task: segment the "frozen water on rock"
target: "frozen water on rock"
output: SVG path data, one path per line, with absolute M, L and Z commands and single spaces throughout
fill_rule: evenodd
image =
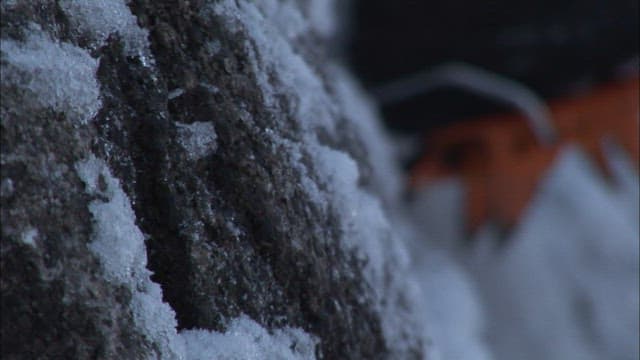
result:
M 1 39 L 0 46 L 1 56 L 7 64 L 0 67 L 0 76 L 3 82 L 15 86 L 20 90 L 27 93 L 21 98 L 29 102 L 29 107 L 37 109 L 51 108 L 56 111 L 65 113 L 70 119 L 84 125 L 95 116 L 101 105 L 99 98 L 100 92 L 95 75 L 97 70 L 98 62 L 82 49 L 70 44 L 52 40 L 34 26 L 33 32 L 28 35 L 25 42 L 20 42 L 10 39 Z

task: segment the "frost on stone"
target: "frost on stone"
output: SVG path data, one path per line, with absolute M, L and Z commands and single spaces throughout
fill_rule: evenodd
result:
M 214 126 L 212 122 L 194 122 L 190 124 L 187 124 L 176 122 L 178 136 L 178 140 L 187 153 L 188 157 L 192 159 L 199 159 L 214 153 L 217 147 L 216 141 L 217 137 Z
M 202 16 L 220 16 L 231 31 L 247 33 L 248 39 L 245 45 L 246 51 L 250 54 L 248 58 L 264 98 L 266 107 L 277 108 L 278 96 L 286 95 L 293 115 L 298 119 L 305 130 L 320 128 L 334 130 L 335 107 L 333 101 L 328 95 L 319 77 L 300 54 L 294 50 L 290 39 L 303 29 L 294 22 L 290 25 L 279 21 L 286 13 L 288 18 L 297 18 L 301 16 L 298 8 L 291 5 L 291 2 L 272 1 L 253 3 L 255 2 L 224 0 L 202 10 Z
M 15 86 L 18 91 L 25 92 L 20 98 L 25 102 L 24 107 L 39 110 L 48 108 L 64 113 L 71 120 L 84 125 L 96 115 L 101 105 L 99 86 L 96 79 L 96 74 L 98 63 L 95 59 L 91 58 L 87 52 L 71 44 L 52 40 L 46 34 L 34 30 L 23 43 L 10 39 L 4 39 L 0 40 L 1 59 L 0 74 L 4 86 Z
M 231 321 L 225 333 L 218 333 L 205 330 L 185 330 L 181 334 L 185 341 L 188 358 L 192 360 L 207 360 L 211 359 L 230 360 L 254 360 L 269 359 L 292 360 L 308 360 L 315 359 L 315 349 L 318 343 L 317 339 L 301 330 L 287 327 L 275 330 L 271 333 L 245 315 L 241 316 Z
M 362 294 L 363 298 L 372 299 L 379 314 L 386 343 L 391 352 L 401 357 L 409 351 L 420 347 L 422 333 L 411 316 L 414 302 L 409 293 L 411 277 L 407 272 L 408 256 L 402 242 L 391 223 L 377 194 L 366 191 L 360 186 L 360 174 L 357 162 L 346 152 L 322 143 L 316 133 L 321 132 L 335 135 L 338 122 L 345 118 L 360 136 L 366 138 L 367 150 L 373 152 L 371 159 L 364 160 L 375 164 L 376 189 L 390 204 L 399 193 L 399 172 L 391 166 L 391 158 L 383 153 L 388 145 L 376 123 L 378 119 L 371 105 L 355 87 L 339 65 L 327 67 L 333 82 L 340 83 L 334 96 L 329 95 L 330 84 L 324 84 L 322 78 L 296 49 L 291 40 L 299 30 L 294 21 L 291 27 L 278 23 L 284 13 L 293 18 L 293 13 L 301 11 L 286 1 L 261 2 L 257 5 L 248 1 L 222 1 L 203 12 L 203 16 L 219 16 L 231 32 L 245 32 L 248 38 L 246 50 L 267 108 L 279 108 L 282 98 L 286 100 L 293 119 L 299 124 L 303 135 L 297 138 L 284 138 L 277 129 L 264 131 L 271 137 L 275 148 L 285 151 L 289 167 L 299 173 L 301 189 L 324 215 L 333 214 L 338 218 L 341 235 L 339 241 L 346 251 L 357 255 L 365 265 L 363 270 L 370 292 Z M 312 11 L 328 10 L 333 4 L 312 4 Z
M 111 34 L 118 34 L 122 39 L 125 45 L 125 50 L 129 56 L 141 56 L 144 58 L 149 58 L 148 43 L 148 32 L 138 26 L 136 17 L 131 12 L 124 0 L 62 0 L 59 5 L 68 17 L 72 26 L 80 31 L 83 35 L 88 36 L 92 43 L 92 47 L 98 47 L 102 46 Z
M 114 284 L 126 286 L 131 292 L 132 296 L 130 305 L 135 323 L 139 330 L 153 345 L 153 353 L 148 356 L 149 359 L 179 359 L 192 360 L 225 359 L 285 359 L 300 360 L 315 359 L 315 349 L 318 342 L 314 337 L 299 329 L 287 327 L 270 332 L 246 316 L 232 320 L 224 333 L 205 330 L 185 330 L 179 333 L 176 329 L 177 324 L 174 313 L 170 306 L 162 301 L 162 291 L 159 285 L 150 280 L 151 273 L 147 268 L 147 259 L 144 236 L 135 223 L 135 216 L 129 200 L 118 180 L 114 178 L 104 161 L 91 156 L 76 164 L 76 171 L 85 185 L 86 193 L 96 198 L 88 205 L 94 221 L 92 239 L 89 248 L 99 259 L 107 279 Z

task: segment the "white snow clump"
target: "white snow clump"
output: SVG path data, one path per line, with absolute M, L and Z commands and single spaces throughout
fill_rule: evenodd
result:
M 97 113 L 101 105 L 99 86 L 96 79 L 96 74 L 98 62 L 94 59 L 84 50 L 71 44 L 52 40 L 45 34 L 39 31 L 29 33 L 24 43 L 9 39 L 1 39 L 0 44 L 0 50 L 7 65 L 0 67 L 0 76 L 3 82 L 16 86 L 18 90 L 27 93 L 21 98 L 29 102 L 28 106 L 37 109 L 51 108 L 56 111 L 65 113 L 71 120 L 83 124 L 88 123 Z

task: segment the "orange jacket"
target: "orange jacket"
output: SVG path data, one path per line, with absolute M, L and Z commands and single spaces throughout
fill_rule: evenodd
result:
M 425 139 L 427 154 L 412 168 L 411 181 L 414 188 L 437 178 L 452 176 L 462 177 L 466 185 L 467 197 L 467 223 L 470 231 L 475 230 L 489 219 L 508 228 L 515 225 L 534 193 L 541 177 L 552 162 L 560 147 L 569 143 L 578 144 L 592 156 L 604 173 L 608 172 L 601 146 L 603 139 L 610 138 L 622 146 L 630 154 L 637 165 L 640 160 L 639 139 L 639 78 L 634 78 L 627 81 L 608 84 L 589 94 L 552 102 L 550 108 L 559 140 L 554 146 L 540 146 L 522 116 L 517 114 L 504 114 L 484 117 L 458 123 L 431 133 Z

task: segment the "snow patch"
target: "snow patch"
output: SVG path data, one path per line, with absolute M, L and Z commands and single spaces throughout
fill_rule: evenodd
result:
M 38 230 L 35 228 L 30 227 L 23 232 L 20 237 L 21 242 L 24 244 L 35 248 L 37 246 L 36 239 L 38 236 Z
M 162 291 L 159 285 L 150 280 L 151 272 L 146 268 L 147 260 L 144 236 L 135 223 L 135 215 L 128 198 L 122 189 L 119 180 L 114 178 L 104 161 L 91 156 L 75 165 L 78 175 L 85 184 L 86 193 L 97 198 L 88 205 L 94 220 L 93 240 L 88 247 L 99 259 L 107 279 L 115 284 L 127 286 L 132 294 L 131 307 L 136 325 L 154 346 L 156 353 L 147 357 L 151 359 L 183 359 L 188 360 L 223 359 L 262 359 L 266 358 L 300 360 L 315 359 L 315 349 L 319 340 L 300 329 L 287 327 L 270 332 L 244 315 L 231 321 L 227 331 L 223 333 L 206 330 L 187 330 L 177 333 L 175 315 L 170 306 L 162 301 Z
M 85 184 L 87 194 L 99 197 L 88 205 L 94 220 L 93 231 L 93 241 L 88 246 L 101 262 L 106 278 L 114 284 L 125 285 L 131 290 L 132 296 L 131 304 L 135 323 L 151 342 L 157 346 L 159 352 L 155 357 L 161 359 L 184 359 L 184 341 L 177 336 L 175 315 L 172 309 L 163 301 L 160 286 L 150 280 L 151 272 L 146 268 L 147 262 L 146 248 L 144 242 L 144 236 L 135 223 L 135 215 L 128 198 L 122 189 L 118 180 L 113 177 L 106 164 L 92 155 L 88 158 L 76 164 L 76 171 Z
M 308 360 L 315 359 L 315 349 L 318 343 L 316 338 L 299 329 L 287 327 L 273 331 L 271 334 L 264 328 L 244 314 L 230 322 L 224 334 L 203 330 L 186 330 L 181 333 L 186 345 L 187 355 L 190 360 L 207 360 L 211 359 L 244 360 L 278 359 L 285 360 Z
M 176 123 L 178 134 L 178 140 L 183 147 L 187 152 L 188 156 L 193 160 L 202 158 L 215 152 L 217 145 L 216 141 L 217 137 L 214 126 L 212 122 L 195 122 L 188 124 L 177 122 Z
M 107 39 L 111 34 L 118 33 L 122 38 L 127 54 L 131 56 L 140 56 L 144 58 L 150 58 L 148 38 L 148 32 L 138 26 L 136 17 L 131 12 L 124 0 L 62 0 L 59 5 L 67 15 L 72 26 L 90 37 L 93 47 L 96 48 L 104 45 Z
M 88 123 L 97 113 L 101 105 L 99 97 L 100 92 L 96 77 L 98 62 L 82 49 L 67 43 L 54 41 L 42 32 L 35 31 L 28 35 L 25 42 L 18 42 L 11 39 L 1 39 L 0 46 L 3 61 L 0 70 L 0 75 L 3 81 L 27 93 L 20 98 L 29 103 L 27 107 L 38 109 L 50 108 L 56 111 L 63 112 L 73 121 L 83 124 Z

